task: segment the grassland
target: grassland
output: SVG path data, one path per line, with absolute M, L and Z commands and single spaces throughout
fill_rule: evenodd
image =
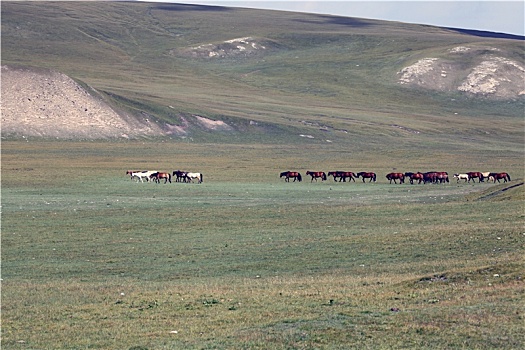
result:
M 195 128 L 184 138 L 174 136 L 152 140 L 72 141 L 2 138 L 2 346 L 6 349 L 436 349 L 524 349 L 524 197 L 523 100 L 501 101 L 468 98 L 458 93 L 437 93 L 398 86 L 395 72 L 422 57 L 437 56 L 460 44 L 496 46 L 521 62 L 524 56 L 522 42 L 470 36 L 434 27 L 278 12 L 139 3 L 93 2 L 3 2 L 2 7 L 2 64 L 52 68 L 67 74 L 120 110 L 176 125 L 193 113 L 234 125 L 234 132 L 216 132 Z M 512 176 L 511 184 L 389 185 L 383 175 L 392 171 L 508 171 Z M 177 55 L 179 49 L 251 35 L 275 42 L 274 50 L 263 56 L 212 61 Z M 378 173 L 377 184 L 320 182 L 284 183 L 278 172 L 285 170 L 370 170 Z M 203 184 L 145 184 L 133 182 L 124 174 L 127 169 L 190 170 L 204 172 Z
M 388 155 L 350 160 L 346 155 L 313 147 L 248 145 L 111 142 L 4 142 L 2 146 L 2 346 L 7 349 L 264 349 L 433 348 L 520 349 L 525 343 L 523 334 L 524 290 L 523 185 L 503 192 L 507 184 L 389 185 L 383 175 L 391 168 Z M 284 183 L 278 176 L 279 170 L 291 168 L 303 171 L 309 168 L 328 170 L 332 168 L 373 169 L 380 175 L 376 184 L 320 182 Z M 204 172 L 203 184 L 143 184 L 130 181 L 124 171 L 128 168 L 192 169 Z M 493 161 L 511 172 L 513 186 L 521 183 L 520 168 L 505 160 Z M 423 166 L 416 159 L 401 165 L 408 170 Z M 482 152 L 466 157 L 465 164 L 475 164 Z M 455 172 L 438 161 L 435 167 Z

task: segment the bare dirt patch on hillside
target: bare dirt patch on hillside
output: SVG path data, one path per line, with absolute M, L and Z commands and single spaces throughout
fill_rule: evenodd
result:
M 49 138 L 76 139 L 130 138 L 163 135 L 164 131 L 154 124 L 147 121 L 141 122 L 134 118 L 119 114 L 102 101 L 89 93 L 81 86 L 71 78 L 59 72 L 42 69 L 24 69 L 1 66 L 1 102 L 2 136 L 33 136 Z
M 505 52 L 496 48 L 476 48 L 464 46 L 459 46 L 451 49 L 440 57 L 429 57 L 421 59 L 398 72 L 398 83 L 405 85 L 411 85 L 438 91 L 460 91 L 472 96 L 479 96 L 500 99 L 515 99 L 525 96 L 525 65 L 521 62 L 506 57 Z M 465 66 L 465 61 L 472 62 Z
M 278 46 L 276 43 L 266 39 L 262 39 L 251 37 L 242 37 L 214 43 L 208 43 L 180 50 L 173 50 L 172 54 L 184 56 L 188 56 L 194 58 L 233 58 L 255 56 L 271 50 Z

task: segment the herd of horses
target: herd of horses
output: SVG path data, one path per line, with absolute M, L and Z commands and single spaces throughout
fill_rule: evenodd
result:
M 386 178 L 391 184 L 392 182 L 402 184 L 408 181 L 412 184 L 416 183 L 420 184 L 433 183 L 450 183 L 448 172 L 438 171 L 424 172 L 426 173 L 416 172 L 393 172 L 386 175 Z M 364 184 L 368 179 L 368 182 L 376 182 L 377 176 L 375 172 L 360 172 L 356 173 L 348 171 L 331 171 L 327 173 L 320 171 L 307 171 L 305 174 L 311 176 L 311 182 L 320 180 L 325 182 L 331 175 L 336 182 L 354 181 L 360 177 Z M 511 181 L 509 174 L 505 172 L 500 173 L 486 172 L 466 172 L 468 173 L 454 174 L 453 176 L 457 181 L 464 180 L 464 182 L 476 182 L 476 178 L 480 182 L 484 182 L 485 180 L 494 182 L 502 180 L 505 182 Z M 289 182 L 292 178 L 294 183 L 296 181 L 302 182 L 302 178 L 301 173 L 294 171 L 286 171 L 280 173 L 280 178 L 284 177 L 286 182 Z
M 130 176 L 131 180 L 135 179 L 140 182 L 149 181 L 159 183 L 164 179 L 164 184 L 168 183 L 172 183 L 172 178 L 175 177 L 175 182 L 193 183 L 195 179 L 199 183 L 203 183 L 203 174 L 195 172 L 188 172 L 177 170 L 171 173 L 167 172 L 151 171 L 134 171 L 128 170 L 125 174 Z M 419 172 L 393 172 L 386 175 L 386 179 L 391 183 L 402 184 L 408 181 L 412 184 L 443 183 L 450 183 L 448 172 L 432 171 L 423 173 Z M 311 176 L 311 182 L 320 180 L 325 181 L 332 176 L 335 182 L 349 182 L 361 178 L 363 182 L 376 182 L 377 178 L 376 173 L 370 172 L 330 171 L 328 173 L 321 171 L 306 171 L 306 176 Z M 505 172 L 498 173 L 488 172 L 469 172 L 452 175 L 458 184 L 462 180 L 465 182 L 483 182 L 486 180 L 489 182 L 511 181 L 510 175 Z M 300 172 L 294 171 L 285 171 L 280 173 L 280 178 L 284 177 L 286 182 L 290 182 L 290 180 L 301 182 L 302 176 Z
M 175 177 L 175 182 L 193 183 L 195 179 L 199 183 L 203 183 L 203 174 L 195 172 L 186 172 L 177 170 L 172 173 L 167 172 L 151 171 L 146 170 L 144 171 L 136 171 L 128 170 L 125 175 L 130 175 L 131 180 L 137 179 L 136 180 L 144 183 L 144 180 L 159 183 L 164 179 L 164 184 L 168 183 L 172 183 L 172 178 Z

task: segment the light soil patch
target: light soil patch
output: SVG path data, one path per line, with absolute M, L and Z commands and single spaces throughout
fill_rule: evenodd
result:
M 525 95 L 525 69 L 524 65 L 512 59 L 504 57 L 505 53 L 497 48 L 472 48 L 464 46 L 457 46 L 444 53 L 445 58 L 429 57 L 421 59 L 413 64 L 402 69 L 398 73 L 398 83 L 405 85 L 413 85 L 434 90 L 445 91 L 460 91 L 470 95 L 489 97 L 500 99 L 515 99 Z M 464 55 L 470 55 L 475 58 L 472 64 L 466 67 L 461 63 Z
M 195 58 L 216 58 L 239 57 L 246 57 L 259 54 L 273 48 L 276 45 L 270 41 L 251 37 L 244 37 L 240 38 L 236 38 L 217 43 L 212 43 L 204 44 L 182 50 L 173 50 L 171 54 L 180 54 L 184 56 L 189 56 Z
M 233 128 L 224 122 L 219 120 L 211 120 L 211 119 L 200 116 L 195 116 L 195 117 L 199 122 L 201 124 L 207 129 L 214 130 L 232 130 Z
M 1 66 L 1 98 L 2 136 L 13 135 L 47 137 L 45 138 L 76 139 L 130 138 L 136 137 L 163 135 L 163 131 L 155 124 L 147 121 L 141 122 L 134 118 L 119 114 L 102 101 L 92 95 L 71 78 L 59 72 L 42 69 L 17 69 L 6 66 Z

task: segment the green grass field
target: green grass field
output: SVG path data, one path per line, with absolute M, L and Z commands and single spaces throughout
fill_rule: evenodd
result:
M 188 134 L 136 140 L 61 141 L 2 134 L 2 299 L 1 342 L 4 349 L 437 349 L 525 349 L 524 314 L 525 293 L 523 99 L 507 100 L 472 98 L 457 91 L 440 92 L 398 85 L 399 71 L 424 57 L 438 57 L 465 67 L 481 62 L 482 56 L 459 58 L 449 50 L 458 46 L 492 48 L 522 65 L 524 54 L 523 41 L 466 35 L 449 29 L 391 22 L 270 11 L 124 2 L 2 2 L 2 65 L 53 69 L 62 72 L 124 114 L 175 125 L 190 119 Z M 442 185 L 389 185 L 384 175 L 392 171 L 507 171 L 513 179 L 509 184 L 450 183 Z M 213 60 L 192 58 L 180 53 L 193 47 L 249 36 L 274 45 L 261 55 Z M 203 184 L 156 184 L 131 182 L 125 170 L 198 171 L 204 174 Z M 379 175 L 377 183 L 310 182 L 305 171 L 374 171 Z M 232 125 L 231 132 L 209 131 L 195 122 L 195 114 Z M 278 175 L 283 170 L 299 170 L 305 179 L 300 183 L 285 183 Z
M 359 349 L 425 348 L 516 349 L 524 348 L 524 191 L 519 159 L 493 160 L 514 177 L 510 184 L 501 184 L 389 185 L 384 176 L 391 168 L 391 157 L 369 155 L 351 165 L 345 154 L 293 145 L 270 150 L 268 145 L 247 145 L 117 142 L 7 142 L 2 143 L 2 346 L 7 349 Z M 288 168 L 300 170 L 369 169 L 379 173 L 376 184 L 320 182 L 285 183 L 277 174 Z M 166 170 L 187 169 L 204 172 L 203 184 L 160 184 L 132 182 L 124 173 L 128 168 Z M 463 169 L 446 166 L 447 157 L 435 157 L 437 168 L 451 172 Z M 399 165 L 406 171 L 425 166 L 415 159 Z M 476 154 L 465 157 L 464 165 L 477 164 Z

